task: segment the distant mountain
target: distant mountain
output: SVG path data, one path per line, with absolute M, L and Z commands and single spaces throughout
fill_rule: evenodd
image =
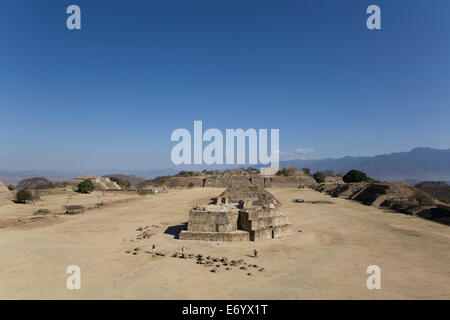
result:
M 6 184 L 11 184 L 15 185 L 22 180 L 37 177 L 44 177 L 51 181 L 68 181 L 73 179 L 78 174 L 69 173 L 48 171 L 26 170 L 0 170 L 0 180 Z
M 335 172 L 344 174 L 352 169 L 357 169 L 363 171 L 373 178 L 378 180 L 389 181 L 410 181 L 415 182 L 431 180 L 450 180 L 450 149 L 443 150 L 422 147 L 406 152 L 401 152 L 374 156 L 372 157 L 347 157 L 336 159 L 327 158 L 318 160 L 293 160 L 280 162 L 280 168 L 288 165 L 292 165 L 298 168 L 310 168 L 312 172 L 319 171 L 331 170 Z

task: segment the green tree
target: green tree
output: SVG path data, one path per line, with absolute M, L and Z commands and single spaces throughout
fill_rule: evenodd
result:
M 324 183 L 325 181 L 325 176 L 322 172 L 318 171 L 319 172 L 314 173 L 313 177 L 316 181 L 318 183 Z
M 16 195 L 16 200 L 21 203 L 26 203 L 26 201 L 28 201 L 32 200 L 32 193 L 30 191 L 23 189 L 25 190 L 19 190 Z
M 81 193 L 86 193 L 86 194 L 91 192 L 94 191 L 95 188 L 93 182 L 89 179 L 85 179 L 85 180 L 79 183 L 78 186 L 78 191 Z
M 345 174 L 343 178 L 344 182 L 348 183 L 353 182 L 359 182 L 368 181 L 369 178 L 367 176 L 364 172 L 357 170 L 351 170 Z

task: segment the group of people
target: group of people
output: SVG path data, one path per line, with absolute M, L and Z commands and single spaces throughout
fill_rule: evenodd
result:
M 154 243 L 152 246 L 152 254 L 153 256 L 156 255 L 156 247 Z M 258 252 L 255 248 L 253 252 L 253 257 L 256 258 L 257 258 Z M 184 256 L 185 252 L 185 247 L 183 246 L 181 250 L 181 252 Z

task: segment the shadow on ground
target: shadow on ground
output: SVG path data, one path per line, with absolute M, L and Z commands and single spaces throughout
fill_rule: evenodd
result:
M 179 235 L 182 230 L 187 230 L 187 223 L 182 223 L 184 224 L 174 226 L 170 226 L 163 232 L 166 234 L 173 235 L 174 237 L 174 239 L 179 239 Z

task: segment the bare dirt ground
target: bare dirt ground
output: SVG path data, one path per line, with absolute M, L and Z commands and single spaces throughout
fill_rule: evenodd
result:
M 430 221 L 362 205 L 352 201 L 330 197 L 308 189 L 269 189 L 282 203 L 282 210 L 294 225 L 294 233 L 286 238 L 256 242 L 224 243 L 178 240 L 175 236 L 187 219 L 189 210 L 193 205 L 205 203 L 212 197 L 221 193 L 224 189 L 210 188 L 196 188 L 184 190 L 171 190 L 166 194 L 142 197 L 125 193 L 113 193 L 82 195 L 69 192 L 46 196 L 37 204 L 22 205 L 5 202 L 0 203 L 0 220 L 29 219 L 38 208 L 48 208 L 52 213 L 61 212 L 64 204 L 96 205 L 102 197 L 106 205 L 82 215 L 50 217 L 46 220 L 18 225 L 5 225 L 0 230 L 0 299 L 450 299 L 450 228 Z M 196 264 L 194 259 L 182 259 L 170 257 L 173 252 L 180 251 L 183 245 L 187 252 L 243 260 L 266 269 L 263 273 L 251 267 L 252 277 L 238 267 L 228 272 L 221 266 L 218 273 L 211 273 L 209 268 Z M 78 265 L 81 269 L 81 290 L 66 289 L 66 270 L 69 265 Z M 381 269 L 381 290 L 368 290 L 366 285 L 368 265 L 378 265 Z M 137 228 L 149 226 L 150 239 L 137 240 Z M 156 245 L 158 252 L 167 253 L 165 257 L 150 255 L 152 244 Z M 293 197 L 306 199 L 307 203 L 299 204 L 290 202 Z M 249 257 L 255 247 L 259 253 L 258 259 Z M 140 248 L 135 256 L 125 251 L 135 252 L 134 248 Z

